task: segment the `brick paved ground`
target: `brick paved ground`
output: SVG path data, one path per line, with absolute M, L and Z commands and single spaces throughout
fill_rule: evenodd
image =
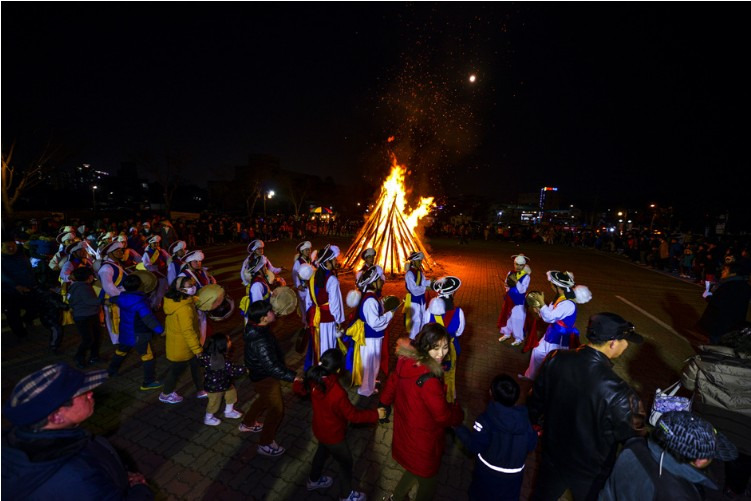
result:
M 96 392 L 97 406 L 95 414 L 85 425 L 93 431 L 108 436 L 112 443 L 127 454 L 150 481 L 159 499 L 253 500 L 334 499 L 336 485 L 323 493 L 309 493 L 304 486 L 316 444 L 311 432 L 311 409 L 309 403 L 293 394 L 289 385 L 283 385 L 286 414 L 276 441 L 288 449 L 280 458 L 269 458 L 256 454 L 257 435 L 239 433 L 236 421 L 225 420 L 217 428 L 202 425 L 205 401 L 194 398 L 195 391 L 186 373 L 177 391 L 187 398 L 179 405 L 166 405 L 157 400 L 158 392 L 140 392 L 141 370 L 135 355 L 131 355 L 118 377 L 109 381 Z M 511 264 L 510 255 L 520 251 L 514 243 L 474 242 L 467 246 L 458 246 L 454 241 L 433 241 L 433 257 L 441 264 L 427 275 L 433 278 L 446 274 L 460 276 L 463 285 L 456 295 L 456 303 L 466 311 L 468 326 L 461 340 L 462 352 L 458 367 L 458 396 L 465 408 L 467 425 L 485 408 L 488 382 L 500 371 L 515 375 L 526 367 L 529 355 L 497 342 L 496 322 L 501 298 L 500 282 Z M 395 485 L 402 471 L 390 456 L 392 424 L 352 427 L 347 437 L 355 458 L 355 476 L 370 499 L 382 499 Z M 5 325 L 2 334 L 2 382 L 3 400 L 20 377 L 59 359 L 70 361 L 77 342 L 75 326 L 67 326 L 63 354 L 55 357 L 46 351 L 46 334 L 38 323 L 28 341 L 16 342 Z M 438 500 L 463 500 L 470 482 L 473 461 L 449 435 L 441 470 Z M 240 245 L 206 248 L 206 264 L 239 302 L 242 289 L 239 280 L 239 267 L 246 253 Z M 298 319 L 292 314 L 276 323 L 275 331 L 286 353 L 289 366 L 301 372 L 303 359 L 293 348 Z M 266 244 L 267 254 L 275 265 L 291 268 L 295 242 L 284 241 Z M 236 317 L 222 324 L 214 324 L 216 329 L 230 332 L 238 348 L 237 361 L 241 361 L 241 321 Z M 245 377 L 238 382 L 239 408 L 245 411 L 254 395 L 252 386 Z M 536 470 L 537 452 L 528 457 L 522 499 L 527 499 Z M 157 339 L 154 347 L 160 375 L 167 369 L 163 339 Z M 545 266 L 533 261 L 533 288 L 543 289 Z M 386 283 L 384 293 L 404 296 L 403 278 Z M 342 275 L 343 295 L 352 288 L 352 275 Z M 399 314 L 394 321 L 392 342 L 403 330 Z M 346 250 L 348 241 L 334 238 L 332 242 Z M 109 358 L 113 347 L 105 340 L 104 356 Z M 336 477 L 336 471 L 331 467 L 325 472 Z M 325 240 L 317 239 L 313 244 L 321 245 Z M 288 269 L 281 276 L 289 278 Z

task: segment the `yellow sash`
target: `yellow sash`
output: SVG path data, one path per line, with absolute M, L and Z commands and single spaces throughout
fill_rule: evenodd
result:
M 242 297 L 239 307 L 240 307 L 240 311 L 243 313 L 244 323 L 248 324 L 247 323 L 247 319 L 248 309 L 250 304 L 250 300 L 249 295 L 247 295 Z
M 72 310 L 68 309 L 69 310 L 63 310 L 62 315 L 62 324 L 63 326 L 70 325 L 74 324 L 73 315 L 73 314 Z
M 352 365 L 352 386 L 358 386 L 362 384 L 362 376 L 363 374 L 360 347 L 365 346 L 365 331 L 364 322 L 358 318 L 345 333 L 352 338 L 354 342 L 353 364 Z M 340 341 L 340 350 L 343 345 Z
M 62 326 L 70 325 L 74 324 L 72 308 L 66 310 L 62 310 L 62 317 L 61 322 Z M 59 280 L 61 283 L 61 288 L 60 292 L 62 297 L 63 304 L 69 304 L 68 297 L 68 282 L 63 282 L 60 278 Z
M 315 314 L 313 319 L 314 333 L 312 337 L 314 360 L 318 360 L 320 353 L 320 308 L 317 302 L 314 285 L 315 275 L 309 279 L 309 289 L 312 300 L 315 307 Z
M 406 293 L 403 309 L 402 311 L 405 316 L 405 327 L 408 334 L 411 332 L 412 322 L 412 318 L 410 313 L 411 305 L 411 300 L 412 296 L 410 292 Z M 422 279 L 422 274 L 418 269 L 416 272 L 416 284 L 420 286 Z
M 111 319 L 111 327 L 112 331 L 111 334 L 115 335 L 119 335 L 119 321 L 120 317 L 119 312 L 119 306 L 110 303 L 107 308 L 100 309 L 100 323 L 105 324 L 104 315 L 108 315 L 108 311 Z
M 449 350 L 450 370 L 444 372 L 444 382 L 447 387 L 447 391 L 446 398 L 448 403 L 453 403 L 456 398 L 456 387 L 455 383 L 456 367 L 456 362 L 457 358 L 456 351 L 453 340 L 449 339 Z M 437 323 L 445 327 L 442 315 L 433 315 Z
M 456 368 L 456 350 L 453 342 L 449 342 L 449 358 L 451 363 L 450 370 L 444 372 L 444 381 L 447 387 L 447 392 L 446 396 L 447 402 L 452 403 L 456 400 L 456 386 L 455 382 Z
M 411 316 L 411 293 L 408 292 L 405 297 L 403 309 L 403 313 L 405 316 L 405 326 L 407 333 L 411 332 L 412 319 Z

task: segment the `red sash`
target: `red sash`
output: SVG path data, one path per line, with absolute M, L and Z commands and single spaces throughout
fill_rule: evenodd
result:
M 498 329 L 506 326 L 512 310 L 515 305 L 512 300 L 508 294 L 504 295 L 504 300 L 501 311 L 498 318 L 497 325 Z M 529 317 L 529 315 L 526 316 Z M 526 333 L 526 327 L 525 330 Z

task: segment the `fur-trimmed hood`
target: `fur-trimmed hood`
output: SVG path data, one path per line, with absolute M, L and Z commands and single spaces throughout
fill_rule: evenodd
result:
M 397 343 L 397 348 L 396 352 L 398 356 L 400 356 L 411 359 L 423 366 L 427 367 L 431 373 L 437 377 L 442 378 L 443 376 L 443 367 L 426 353 L 421 353 L 413 346 L 408 342 L 403 342 L 400 339 Z

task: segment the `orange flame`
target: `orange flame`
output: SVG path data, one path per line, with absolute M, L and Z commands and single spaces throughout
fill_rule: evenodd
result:
M 424 265 L 429 269 L 432 261 L 415 231 L 420 219 L 424 218 L 434 205 L 434 197 L 422 197 L 417 207 L 411 210 L 407 209 L 405 181 L 406 167 L 399 164 L 395 155 L 391 152 L 392 165 L 391 172 L 382 185 L 381 192 L 370 217 L 345 255 L 342 266 L 347 269 L 360 269 L 364 261 L 359 257 L 364 249 L 373 248 L 376 252 L 375 263 L 383 267 L 384 271 L 392 274 L 403 273 L 406 269 L 406 259 L 413 251 L 420 251 L 425 254 Z

